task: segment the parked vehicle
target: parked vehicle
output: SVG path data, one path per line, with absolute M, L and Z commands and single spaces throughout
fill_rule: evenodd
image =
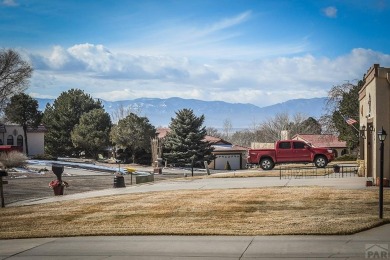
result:
M 314 148 L 309 144 L 302 141 L 294 140 L 284 140 L 282 141 L 277 141 L 275 144 L 275 149 L 250 149 L 248 152 L 248 164 L 259 164 L 263 170 L 269 170 L 273 169 L 276 164 L 285 163 L 313 163 L 318 168 L 324 168 L 330 162 L 334 159 L 334 154 L 332 150 L 327 148 Z

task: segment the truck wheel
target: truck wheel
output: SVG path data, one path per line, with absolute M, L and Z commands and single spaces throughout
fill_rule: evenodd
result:
M 317 156 L 314 161 L 315 166 L 318 168 L 325 168 L 328 162 L 326 157 L 324 156 Z
M 260 163 L 260 167 L 264 170 L 272 170 L 274 167 L 274 163 L 271 159 L 267 158 L 263 158 L 265 159 L 261 159 Z

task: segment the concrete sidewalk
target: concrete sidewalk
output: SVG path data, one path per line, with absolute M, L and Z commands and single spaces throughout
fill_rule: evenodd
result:
M 366 179 L 361 177 L 335 178 L 329 178 L 320 176 L 322 177 L 298 178 L 294 178 L 288 179 L 276 177 L 263 177 L 241 178 L 204 178 L 200 179 L 189 178 L 175 179 L 167 181 L 155 182 L 139 185 L 128 186 L 125 188 L 113 188 L 61 196 L 56 196 L 38 199 L 21 201 L 7 205 L 7 207 L 37 204 L 88 198 L 123 194 L 180 190 L 220 189 L 243 188 L 275 187 L 296 186 L 312 186 L 331 187 L 341 189 L 366 189 L 365 184 Z M 376 187 L 368 187 L 372 188 Z
M 390 225 L 386 225 L 353 235 L 343 236 L 245 236 L 241 237 L 223 236 L 158 236 L 82 237 L 56 238 L 0 240 L 0 259 L 22 260 L 27 259 L 31 260 L 46 259 L 112 259 L 116 260 L 125 259 L 136 259 L 149 260 L 162 259 L 211 259 L 215 260 L 230 259 L 320 259 L 324 258 L 339 259 L 353 259 L 380 258 L 384 259 L 388 257 L 388 250 L 390 242 Z

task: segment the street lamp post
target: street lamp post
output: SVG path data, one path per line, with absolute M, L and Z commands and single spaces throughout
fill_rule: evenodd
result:
M 383 217 L 383 191 L 384 165 L 384 142 L 387 136 L 387 135 L 386 131 L 382 128 L 377 134 L 378 134 L 378 138 L 380 142 L 380 171 L 379 190 L 379 218 L 382 219 Z

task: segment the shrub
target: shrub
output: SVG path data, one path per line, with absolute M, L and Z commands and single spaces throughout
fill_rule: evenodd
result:
M 0 162 L 7 168 L 16 167 L 20 167 L 25 165 L 26 164 L 27 156 L 20 152 L 16 151 L 13 151 L 5 153 L 0 153 Z
M 231 167 L 229 161 L 227 161 L 225 165 L 225 170 L 231 170 Z

